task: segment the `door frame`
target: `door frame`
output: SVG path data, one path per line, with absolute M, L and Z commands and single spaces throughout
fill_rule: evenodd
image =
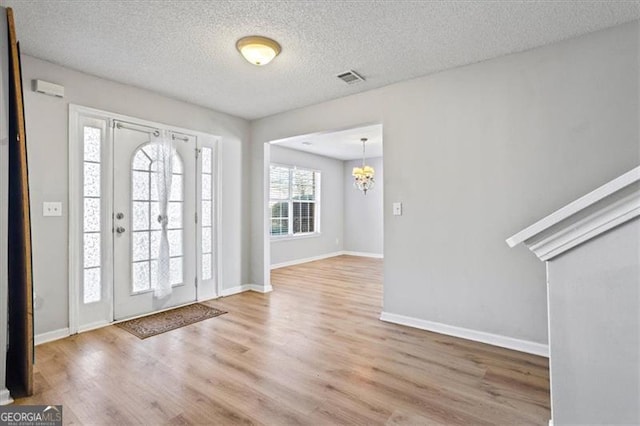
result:
M 103 180 L 107 178 L 105 204 L 102 211 L 108 212 L 106 229 L 113 228 L 113 160 L 114 138 L 113 126 L 114 120 L 127 122 L 134 125 L 195 136 L 197 140 L 196 145 L 198 149 L 204 144 L 212 148 L 214 157 L 213 168 L 214 186 L 213 219 L 215 227 L 213 231 L 214 247 L 216 251 L 214 258 L 214 274 L 215 284 L 209 288 L 204 286 L 197 270 L 198 283 L 195 302 L 217 298 L 222 295 L 221 246 L 221 211 L 219 204 L 221 189 L 221 162 L 218 148 L 221 138 L 215 135 L 111 112 L 69 103 L 68 143 L 69 201 L 68 207 L 69 245 L 68 255 L 69 283 L 69 334 L 86 331 L 115 323 L 114 319 L 113 254 L 113 232 L 104 232 L 105 241 L 103 245 L 111 248 L 101 255 L 105 270 L 103 286 L 103 294 L 107 294 L 109 299 L 108 317 L 88 324 L 80 324 L 80 290 L 83 279 L 83 195 L 81 186 L 83 175 L 83 155 L 79 131 L 80 120 L 85 117 L 103 120 L 107 123 L 103 142 L 109 160 Z M 200 226 L 196 231 L 196 244 L 200 245 L 201 240 Z M 196 182 L 199 187 L 200 160 L 196 169 Z M 196 201 L 196 211 L 200 213 L 201 205 L 199 197 Z M 196 264 L 198 269 L 201 262 L 198 258 Z

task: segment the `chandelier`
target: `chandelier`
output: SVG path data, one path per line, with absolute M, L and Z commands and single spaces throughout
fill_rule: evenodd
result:
M 375 171 L 372 167 L 365 164 L 365 144 L 368 139 L 366 138 L 361 138 L 363 149 L 362 167 L 354 167 L 352 173 L 353 178 L 354 176 L 354 186 L 358 189 L 362 191 L 366 195 L 367 191 L 373 188 L 375 183 L 374 178 Z

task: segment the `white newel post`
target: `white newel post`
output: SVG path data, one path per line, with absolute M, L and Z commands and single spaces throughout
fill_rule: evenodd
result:
M 552 419 L 553 426 L 569 424 L 640 424 L 640 167 L 637 167 L 550 215 L 506 240 L 511 248 L 522 242 L 541 260 L 547 262 L 548 309 Z

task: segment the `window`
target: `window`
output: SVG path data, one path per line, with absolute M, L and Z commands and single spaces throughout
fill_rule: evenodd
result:
M 101 129 L 84 125 L 83 132 L 83 217 L 83 299 L 85 304 L 101 301 L 102 297 L 101 250 L 101 163 Z
M 159 208 L 156 166 L 157 153 L 152 144 L 148 143 L 139 148 L 134 155 L 132 163 L 132 209 L 133 213 L 132 252 L 132 271 L 133 275 L 131 292 L 135 293 L 152 290 L 157 282 L 157 258 L 159 251 L 161 226 L 158 220 Z M 173 286 L 183 284 L 183 227 L 182 223 L 183 199 L 183 169 L 181 157 L 176 153 L 173 160 L 173 172 L 170 197 L 168 205 L 168 237 L 170 256 L 170 281 Z
M 290 236 L 319 233 L 319 213 L 320 173 L 316 171 L 289 166 L 279 165 L 270 165 L 270 201 L 269 205 L 271 214 L 271 235 L 275 237 L 280 236 Z
M 202 161 L 201 174 L 201 227 L 202 231 L 201 246 L 202 255 L 201 274 L 203 280 L 207 280 L 212 278 L 212 267 L 213 261 L 212 257 L 213 237 L 213 171 L 212 167 L 213 161 L 213 150 L 209 147 L 203 147 L 201 150 Z

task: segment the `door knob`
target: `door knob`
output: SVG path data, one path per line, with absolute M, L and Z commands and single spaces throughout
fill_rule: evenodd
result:
M 116 228 L 116 232 L 119 234 L 121 234 L 125 232 L 126 231 L 124 227 L 120 226 Z
M 122 212 L 118 212 L 116 215 L 116 219 L 122 219 L 124 218 L 124 214 Z

